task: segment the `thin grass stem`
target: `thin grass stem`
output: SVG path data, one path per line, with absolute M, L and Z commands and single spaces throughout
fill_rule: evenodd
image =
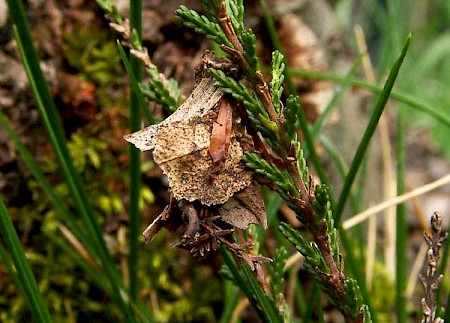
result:
M 23 5 L 21 1 L 16 1 L 8 0 L 8 6 L 10 10 L 10 18 L 15 25 L 14 32 L 19 50 L 38 108 L 51 143 L 56 155 L 61 171 L 65 178 L 72 195 L 77 210 L 83 219 L 99 256 L 103 267 L 110 281 L 113 292 L 112 296 L 122 308 L 125 316 L 130 322 L 134 322 L 133 316 L 129 311 L 116 283 L 118 278 L 114 263 L 102 237 L 102 234 L 94 216 L 92 206 L 88 200 L 86 193 L 69 153 L 65 139 L 65 137 L 49 87 L 44 77 L 39 64 L 38 56 L 33 44 Z
M 130 197 L 129 214 L 130 218 L 129 229 L 129 252 L 128 263 L 130 290 L 130 298 L 136 301 L 138 293 L 138 271 L 140 226 L 139 207 L 141 192 L 141 151 L 132 145 L 129 146 L 130 166 Z M 130 132 L 138 131 L 141 127 L 141 122 L 142 100 L 140 100 L 141 92 L 132 90 L 130 100 L 130 110 L 129 124 Z M 130 0 L 130 26 L 136 33 L 139 43 L 141 43 L 142 37 L 142 4 L 141 0 Z M 142 80 L 142 67 L 141 63 L 137 58 L 130 55 L 130 60 L 131 74 L 138 83 Z
M 383 90 L 378 99 L 374 107 L 369 123 L 359 144 L 344 183 L 341 194 L 333 213 L 336 221 L 338 224 L 340 222 L 344 208 L 357 173 L 360 167 L 370 142 L 378 123 L 378 121 L 386 105 L 388 99 L 405 56 L 409 47 L 411 37 L 408 36 L 400 56 L 396 61 L 391 69 L 390 73 Z
M 450 117 L 439 110 L 432 107 L 418 98 L 412 95 L 406 94 L 398 90 L 392 90 L 390 97 L 398 102 L 403 103 L 411 107 L 428 115 L 440 123 L 441 123 L 450 128 Z M 291 74 L 297 77 L 303 77 L 311 79 L 324 80 L 329 80 L 341 84 L 345 82 L 345 76 L 342 76 L 330 73 L 311 71 L 292 69 Z M 353 86 L 370 91 L 376 94 L 381 94 L 383 90 L 383 86 L 358 79 L 351 79 L 349 83 Z
M 81 241 L 84 246 L 89 252 L 95 256 L 95 251 L 90 241 L 79 225 L 74 217 L 57 194 L 52 186 L 48 181 L 31 154 L 14 131 L 6 117 L 1 111 L 0 113 L 0 124 L 7 133 L 14 145 L 26 166 L 39 184 L 55 208 L 58 215 L 64 223 L 66 223 L 78 240 Z
M 407 231 L 406 208 L 405 204 L 397 204 L 396 241 L 396 308 L 397 322 L 402 323 L 407 321 L 406 287 L 407 281 L 407 266 L 408 262 L 407 255 Z M 404 120 L 403 111 L 400 109 L 397 119 L 397 154 L 396 158 L 397 164 L 397 193 L 402 194 L 406 191 L 405 176 L 405 167 L 406 163 L 405 154 L 404 131 Z
M 17 277 L 20 281 L 19 287 L 22 291 L 24 295 L 23 295 L 33 314 L 35 319 L 39 322 L 52 322 L 48 309 L 40 292 L 34 276 L 25 255 L 25 253 L 11 219 L 2 198 L 0 196 L 0 232 L 2 237 L 9 249 L 17 273 Z M 7 261 L 7 256 L 3 255 L 2 257 Z M 7 267 L 11 269 L 11 265 Z

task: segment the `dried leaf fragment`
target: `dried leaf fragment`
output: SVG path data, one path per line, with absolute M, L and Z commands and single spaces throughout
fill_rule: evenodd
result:
M 187 121 L 195 116 L 202 117 L 212 109 L 214 108 L 222 96 L 223 95 L 221 91 L 213 85 L 213 80 L 210 78 L 204 78 L 199 83 L 185 102 L 179 107 L 177 111 L 160 123 L 156 125 L 152 125 L 134 133 L 124 136 L 124 139 L 136 146 L 136 147 L 142 151 L 154 150 L 157 143 L 157 134 L 161 126 L 162 127 L 177 122 Z
M 245 169 L 240 161 L 243 156 L 243 152 L 238 142 L 233 138 L 230 146 L 228 155 L 222 167 L 211 176 L 211 170 L 214 165 L 207 149 L 200 150 L 173 160 L 167 162 L 160 165 L 164 173 L 167 174 L 169 182 L 173 195 L 178 199 L 185 199 L 189 201 L 199 200 L 203 204 L 208 206 L 225 203 L 234 193 L 250 185 L 251 181 L 251 172 Z
M 211 140 L 209 148 L 209 152 L 211 156 L 213 163 L 217 163 L 225 158 L 227 154 L 229 149 L 232 132 L 232 108 L 228 100 L 222 99 L 220 102 L 218 113 L 216 121 L 214 121 L 212 129 Z
M 264 229 L 267 229 L 267 220 L 264 203 L 263 199 L 258 186 L 254 184 L 252 184 L 241 191 L 238 192 L 223 205 L 219 210 L 222 219 L 226 222 L 240 229 L 247 229 L 250 224 L 262 224 Z
M 191 202 L 198 200 L 203 204 L 208 206 L 225 203 L 234 193 L 250 185 L 252 173 L 244 168 L 240 161 L 243 156 L 243 151 L 232 130 L 232 107 L 228 104 L 218 104 L 223 94 L 219 89 L 215 87 L 211 78 L 205 78 L 200 81 L 187 100 L 169 117 L 158 125 L 154 125 L 132 134 L 124 137 L 128 141 L 143 151 L 152 150 L 154 154 L 154 160 L 168 177 L 169 185 L 174 196 L 178 200 L 185 199 Z M 221 168 L 215 167 L 214 160 L 220 161 Z M 217 122 L 216 131 L 214 131 L 214 122 Z M 218 127 L 221 123 L 223 127 Z

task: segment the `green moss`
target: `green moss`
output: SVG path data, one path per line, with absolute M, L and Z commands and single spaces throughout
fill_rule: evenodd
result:
M 96 98 L 102 107 L 108 107 L 118 99 L 123 101 L 123 90 L 117 91 L 116 87 L 124 84 L 126 74 L 123 70 L 114 38 L 108 33 L 103 30 L 87 29 L 82 26 L 80 26 L 72 32 L 63 34 L 63 55 L 69 65 L 80 73 L 85 80 L 96 85 Z

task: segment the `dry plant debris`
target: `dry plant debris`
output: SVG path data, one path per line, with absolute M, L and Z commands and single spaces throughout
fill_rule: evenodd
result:
M 222 94 L 219 89 L 214 86 L 211 78 L 201 80 L 190 96 L 175 113 L 159 124 L 148 127 L 124 138 L 143 151 L 152 150 L 155 162 L 159 165 L 167 176 L 172 193 L 177 200 L 185 199 L 191 202 L 198 200 L 204 205 L 208 206 L 225 203 L 234 193 L 241 190 L 250 185 L 251 181 L 251 171 L 245 170 L 240 160 L 243 156 L 243 151 L 235 137 L 230 132 L 231 140 L 227 154 L 222 151 L 223 165 L 219 170 L 214 168 L 214 161 L 210 154 L 211 136 L 217 113 Z M 217 157 L 216 162 L 222 158 Z
M 428 248 L 427 257 L 428 261 L 427 266 L 426 275 L 418 275 L 421 281 L 425 290 L 425 297 L 421 300 L 424 316 L 422 322 L 425 323 L 439 323 L 444 322 L 444 320 L 436 316 L 437 305 L 436 298 L 436 292 L 444 276 L 438 274 L 439 261 L 441 256 L 440 252 L 443 245 L 448 236 L 446 232 L 442 230 L 442 216 L 439 212 L 435 212 L 431 217 L 430 221 L 431 225 L 431 237 L 424 233 L 424 237 L 429 249 Z
M 167 176 L 172 195 L 172 200 L 162 213 L 156 218 L 144 232 L 145 241 L 150 241 L 162 227 L 176 230 L 182 226 L 184 232 L 177 246 L 188 249 L 195 256 L 203 258 L 211 251 L 216 251 L 219 243 L 224 243 L 237 257 L 252 257 L 242 251 L 247 248 L 246 244 L 237 245 L 231 242 L 231 233 L 236 229 L 247 229 L 250 224 L 260 223 L 267 229 L 267 223 L 264 204 L 258 185 L 252 183 L 252 172 L 245 168 L 241 162 L 244 152 L 239 140 L 245 136 L 245 132 L 238 118 L 234 118 L 233 106 L 224 94 L 214 85 L 214 81 L 209 77 L 203 77 L 199 82 L 187 100 L 170 116 L 160 123 L 123 137 L 142 151 L 152 151 L 154 160 Z

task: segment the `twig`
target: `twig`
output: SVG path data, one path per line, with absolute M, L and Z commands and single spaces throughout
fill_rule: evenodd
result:
M 319 272 L 319 276 L 330 285 L 332 290 L 336 297 L 340 302 L 345 303 L 345 284 L 346 278 L 343 272 L 342 266 L 336 262 L 332 255 L 328 231 L 328 223 L 325 221 L 317 221 L 314 207 L 315 197 L 313 189 L 314 185 L 311 179 L 309 183 L 305 183 L 297 166 L 297 158 L 289 153 L 293 147 L 285 147 L 291 143 L 287 143 L 286 131 L 284 127 L 284 118 L 283 113 L 277 113 L 273 103 L 269 88 L 260 71 L 256 71 L 255 78 L 250 77 L 253 89 L 265 108 L 271 121 L 275 123 L 278 131 L 276 134 L 279 144 L 280 150 L 280 156 L 284 163 L 284 165 L 293 179 L 296 188 L 300 194 L 300 198 L 291 197 L 293 204 L 298 206 L 304 213 L 306 223 L 304 223 L 312 235 L 315 243 L 319 249 L 330 273 Z M 225 34 L 234 47 L 231 55 L 245 72 L 249 65 L 245 60 L 244 50 L 228 17 L 223 4 L 220 11 L 219 19 Z M 362 311 L 357 317 L 351 317 L 349 313 L 343 311 L 343 315 L 346 317 L 347 321 L 353 321 L 357 322 L 361 321 L 364 314 Z
M 438 275 L 438 269 L 440 257 L 440 251 L 443 244 L 447 237 L 447 233 L 442 230 L 442 216 L 439 212 L 435 212 L 431 217 L 430 223 L 431 223 L 432 234 L 429 237 L 425 232 L 424 237 L 429 249 L 427 253 L 428 259 L 426 274 L 425 276 L 419 275 L 420 280 L 421 280 L 425 290 L 425 297 L 421 300 L 424 316 L 422 323 L 437 323 L 444 322 L 444 320 L 436 316 L 437 303 L 436 300 L 436 292 L 440 283 L 443 279 L 443 275 Z
M 412 198 L 426 193 L 444 185 L 450 183 L 450 174 L 449 174 L 437 180 L 426 185 L 420 187 L 410 192 L 396 197 L 390 200 L 386 201 L 368 209 L 367 210 L 356 215 L 347 220 L 343 224 L 343 228 L 347 230 L 360 223 L 361 223 L 371 216 L 375 215 L 380 212 L 390 207 L 404 202 Z

